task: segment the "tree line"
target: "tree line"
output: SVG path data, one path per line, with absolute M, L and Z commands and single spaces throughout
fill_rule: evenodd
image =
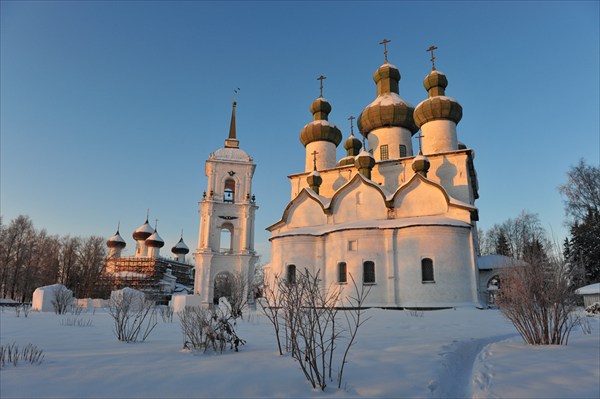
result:
M 542 225 L 538 215 L 524 210 L 516 217 L 494 225 L 486 231 L 479 230 L 478 234 L 480 255 L 496 254 L 510 257 L 530 263 L 552 257 L 558 251 L 569 270 L 569 277 L 573 286 L 578 287 L 600 281 L 600 166 L 589 165 L 582 159 L 566 173 L 567 182 L 557 187 L 564 199 L 565 223 L 569 229 L 569 234 L 561 245 L 554 242 Z
M 0 297 L 12 299 L 21 302 L 31 302 L 34 289 L 38 287 L 59 283 L 64 285 L 73 291 L 76 297 L 82 298 L 93 297 L 98 283 L 102 276 L 107 252 L 104 238 L 98 236 L 78 237 L 51 235 L 44 229 L 36 229 L 28 216 L 21 215 L 6 224 L 0 218 Z

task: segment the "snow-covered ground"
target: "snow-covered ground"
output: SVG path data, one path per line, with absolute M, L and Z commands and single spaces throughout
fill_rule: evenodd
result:
M 160 319 L 156 328 L 145 342 L 128 344 L 117 341 L 112 331 L 112 319 L 106 311 L 87 312 L 78 316 L 31 312 L 27 318 L 17 317 L 13 308 L 4 308 L 0 317 L 0 340 L 3 346 L 15 342 L 19 347 L 31 343 L 44 350 L 45 360 L 38 366 L 21 363 L 16 367 L 8 365 L 0 371 L 0 398 L 58 397 L 63 398 L 177 398 L 190 397 L 223 398 L 375 397 L 516 398 L 600 398 L 600 318 L 589 318 L 593 334 L 585 335 L 578 326 L 573 332 L 568 346 L 531 347 L 524 344 L 511 325 L 495 310 L 464 309 L 424 312 L 421 318 L 404 311 L 369 309 L 367 315 L 371 317 L 359 332 L 358 341 L 351 351 L 344 374 L 346 383 L 339 391 L 333 381 L 324 391 L 313 390 L 292 358 L 278 355 L 273 330 L 267 319 L 255 311 L 238 324 L 239 336 L 248 342 L 238 353 L 229 351 L 222 354 L 194 353 L 182 349 L 182 337 L 177 317 L 169 324 Z M 69 326 L 60 320 L 76 318 L 92 321 L 89 327 Z

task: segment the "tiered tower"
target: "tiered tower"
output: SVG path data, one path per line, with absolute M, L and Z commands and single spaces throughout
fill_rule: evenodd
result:
M 194 294 L 199 295 L 202 304 L 212 304 L 215 299 L 215 282 L 230 281 L 234 275 L 238 274 L 247 276 L 249 287 L 254 273 L 254 268 L 259 259 L 254 249 L 254 227 L 255 213 L 258 208 L 252 190 L 252 179 L 256 166 L 250 156 L 240 148 L 236 135 L 236 102 L 233 103 L 229 136 L 225 141 L 225 146 L 211 154 L 206 162 L 205 173 L 208 179 L 207 189 L 199 203 L 200 225 L 197 250 L 194 254 L 196 267 L 194 289 Z

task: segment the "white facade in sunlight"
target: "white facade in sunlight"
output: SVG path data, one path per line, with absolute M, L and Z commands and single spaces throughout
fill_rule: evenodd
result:
M 368 140 L 368 153 L 352 133 L 344 145 L 349 154 L 332 166 L 330 148 L 341 143 L 341 131 L 327 119 L 332 106 L 321 96 L 312 105 L 313 121 L 302 129 L 300 139 L 306 150 L 305 172 L 289 176 L 291 184 L 291 199 L 280 220 L 268 228 L 271 233 L 271 261 L 266 270 L 267 282 L 273 285 L 276 277 L 292 283 L 306 269 L 313 273 L 319 272 L 323 288 L 338 286 L 343 289 L 341 306 L 352 306 L 347 297 L 353 294 L 352 278 L 359 285 L 369 286 L 371 290 L 366 305 L 378 307 L 439 308 L 461 306 L 481 306 L 476 251 L 478 211 L 474 204 L 478 196 L 478 184 L 473 162 L 474 152 L 458 142 L 456 127 L 462 116 L 462 108 L 458 102 L 443 93 L 447 83 L 445 75 L 433 68 L 423 83 L 430 96 L 414 108 L 399 96 L 399 70 L 386 61 L 373 75 L 377 88 L 377 98 L 366 107 L 358 119 L 359 132 Z M 420 129 L 424 155 L 414 156 L 411 139 Z M 325 149 L 326 160 L 322 160 L 319 149 Z
M 194 295 L 198 296 L 201 304 L 212 304 L 221 296 L 228 296 L 232 279 L 236 275 L 244 276 L 248 281 L 248 289 L 254 273 L 254 269 L 259 258 L 254 249 L 254 229 L 255 213 L 258 208 L 252 190 L 252 179 L 256 166 L 250 156 L 243 150 L 239 148 L 239 142 L 236 138 L 235 115 L 235 103 L 234 101 L 229 137 L 225 142 L 225 146 L 211 154 L 206 162 L 205 172 L 208 179 L 207 190 L 199 203 L 200 225 L 197 249 L 194 255 L 196 267 L 194 286 Z

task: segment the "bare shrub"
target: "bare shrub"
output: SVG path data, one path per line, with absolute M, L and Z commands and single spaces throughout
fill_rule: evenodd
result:
M 260 298 L 259 305 L 265 315 L 274 327 L 277 345 L 280 355 L 283 355 L 280 335 L 281 323 L 281 316 L 282 312 L 280 312 L 283 307 L 283 296 L 275 289 L 279 284 L 279 278 L 276 274 L 272 282 L 265 282 L 263 289 L 263 298 Z
M 158 306 L 158 312 L 161 317 L 162 321 L 165 323 L 172 323 L 173 319 L 174 310 L 173 307 L 169 306 L 161 305 L 163 306 Z
M 66 317 L 68 318 L 60 319 L 58 323 L 62 326 L 69 326 L 86 327 L 90 327 L 94 324 L 93 323 L 92 319 L 85 319 L 74 317 L 75 318 Z
M 275 277 L 276 288 L 266 284 L 264 292 L 266 304 L 261 304 L 263 311 L 274 327 L 279 349 L 281 354 L 281 341 L 279 336 L 282 322 L 285 334 L 286 349 L 298 363 L 303 373 L 312 386 L 324 390 L 328 382 L 333 380 L 332 371 L 336 359 L 334 353 L 340 338 L 346 333 L 348 340 L 343 353 L 337 376 L 338 387 L 341 386 L 344 368 L 349 351 L 355 341 L 359 327 L 366 321 L 363 317 L 364 313 L 364 301 L 369 291 L 362 285 L 360 291 L 351 275 L 355 295 L 348 297 L 349 303 L 345 304 L 341 302 L 341 289 L 337 286 L 331 286 L 326 289 L 322 288 L 318 272 L 314 275 L 306 269 L 292 282 Z M 343 312 L 346 323 L 345 327 L 338 322 L 338 313 Z M 340 303 L 344 310 L 337 307 Z
M 142 293 L 138 291 L 130 289 L 124 289 L 113 293 L 109 301 L 109 312 L 114 320 L 114 333 L 119 341 L 128 342 L 145 341 L 157 324 L 157 319 L 155 306 L 153 302 L 146 299 Z
M 417 318 L 420 318 L 424 317 L 424 312 L 423 310 L 413 309 L 408 309 L 408 312 L 409 316 Z
M 227 298 L 231 308 L 231 315 L 234 320 L 234 325 L 238 317 L 239 318 L 243 318 L 243 312 L 248 304 L 249 286 L 248 275 L 244 272 L 240 272 L 233 274 L 230 287 L 231 289 L 231 295 Z
M 51 302 L 54 308 L 56 314 L 61 315 L 67 313 L 73 301 L 73 295 L 72 291 L 66 288 L 65 286 L 59 285 L 53 292 L 53 297 Z
M 41 364 L 44 358 L 43 350 L 30 343 L 23 348 L 19 348 L 15 343 L 7 345 L 0 345 L 0 367 L 4 367 L 11 364 L 16 367 L 20 361 L 24 361 L 33 365 L 37 365 Z
M 234 319 L 229 310 L 229 307 L 215 307 L 210 309 L 199 307 L 192 307 L 186 306 L 183 311 L 178 313 L 182 330 L 184 342 L 184 348 L 191 350 L 202 350 L 205 352 L 210 349 L 214 351 L 222 352 L 229 344 L 229 348 L 238 351 L 239 346 L 244 345 L 245 341 L 238 336 L 235 330 L 235 326 L 230 322 Z
M 569 336 L 573 327 L 578 324 L 579 320 L 575 311 L 576 305 L 574 294 L 569 285 L 568 268 L 560 258 L 550 259 L 545 256 L 537 256 L 530 259 L 528 264 L 511 265 L 503 270 L 500 276 L 501 286 L 497 301 L 498 307 L 504 316 L 511 321 L 526 343 L 533 345 L 567 345 Z
M 21 311 L 26 319 L 27 318 L 30 312 L 31 308 L 31 304 L 25 303 L 23 304 L 19 304 L 15 306 L 15 312 L 17 317 L 20 317 Z

